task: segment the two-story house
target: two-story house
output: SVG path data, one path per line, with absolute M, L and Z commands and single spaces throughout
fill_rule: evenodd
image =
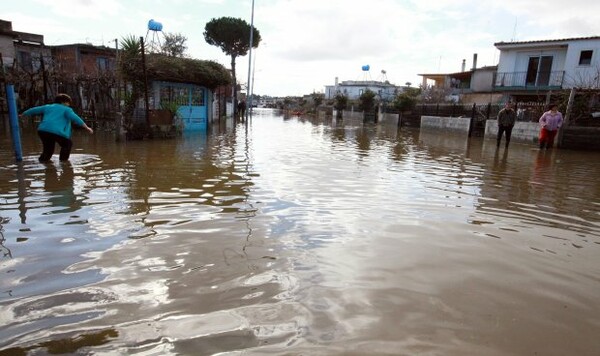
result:
M 568 89 L 575 87 L 582 88 L 600 88 L 600 36 L 589 37 L 549 40 L 513 42 L 499 42 L 494 44 L 500 51 L 498 68 L 493 82 L 494 90 L 510 96 L 519 101 L 538 100 L 553 90 Z

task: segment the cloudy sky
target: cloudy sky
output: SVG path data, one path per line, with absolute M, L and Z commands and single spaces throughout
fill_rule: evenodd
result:
M 254 93 L 275 96 L 298 95 L 324 91 L 324 86 L 333 84 L 337 76 L 341 80 L 384 79 L 382 71 L 390 82 L 400 85 L 410 82 L 417 86 L 421 80 L 418 73 L 444 73 L 460 71 L 463 58 L 471 66 L 474 52 L 478 54 L 478 66 L 497 64 L 499 52 L 493 47 L 495 42 L 517 40 L 538 40 L 600 35 L 600 1 L 584 0 L 561 1 L 557 0 L 370 0 L 366 1 L 344 0 L 255 0 L 254 24 L 261 34 L 262 42 L 254 52 Z M 0 19 L 12 21 L 14 30 L 42 34 L 47 45 L 54 45 L 87 42 L 98 45 L 114 46 L 114 40 L 129 35 L 146 36 L 148 20 L 153 19 L 162 23 L 164 32 L 180 33 L 187 37 L 188 55 L 195 58 L 216 60 L 229 68 L 231 60 L 218 48 L 207 44 L 202 35 L 205 24 L 212 19 L 224 16 L 241 18 L 250 23 L 252 0 L 17 0 L 3 3 Z M 237 64 L 238 80 L 246 83 L 248 74 L 248 56 L 239 58 Z M 361 71 L 362 66 L 369 64 L 370 72 Z

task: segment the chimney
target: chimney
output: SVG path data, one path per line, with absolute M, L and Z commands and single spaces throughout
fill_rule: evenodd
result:
M 461 71 L 464 72 L 465 72 L 466 66 L 466 59 L 463 59 L 462 62 Z
M 477 67 L 477 53 L 474 53 L 473 56 L 473 68 L 471 69 L 475 70 Z

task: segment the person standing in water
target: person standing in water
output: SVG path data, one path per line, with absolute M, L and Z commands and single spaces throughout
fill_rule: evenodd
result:
M 552 104 L 550 106 L 550 110 L 546 112 L 540 117 L 539 122 L 541 126 L 539 141 L 539 145 L 540 149 L 544 148 L 548 149 L 552 148 L 554 141 L 556 135 L 563 122 L 563 118 L 562 114 L 558 110 L 558 105 Z
M 44 115 L 38 127 L 38 134 L 43 145 L 43 151 L 39 158 L 40 162 L 49 162 L 55 150 L 55 144 L 58 143 L 61 148 L 59 158 L 60 161 L 68 161 L 71 152 L 72 144 L 71 136 L 72 132 L 71 128 L 73 124 L 83 128 L 91 134 L 93 134 L 93 129 L 88 126 L 73 110 L 70 106 L 72 101 L 70 97 L 66 94 L 60 94 L 56 96 L 53 104 L 44 105 L 31 108 L 22 113 L 23 116 Z
M 498 126 L 497 141 L 497 147 L 501 146 L 500 145 L 503 134 L 505 134 L 505 147 L 508 148 L 511 137 L 512 130 L 514 126 L 516 118 L 516 113 L 511 102 L 507 102 L 504 108 L 498 113 L 497 122 Z

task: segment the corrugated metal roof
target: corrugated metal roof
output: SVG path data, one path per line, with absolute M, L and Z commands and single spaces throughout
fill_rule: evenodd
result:
M 550 43 L 570 41 L 591 40 L 595 40 L 600 39 L 600 36 L 589 36 L 591 37 L 586 37 L 566 38 L 562 39 L 542 40 L 525 41 L 511 42 L 503 42 L 505 41 L 494 43 L 494 46 L 505 45 L 512 45 L 535 44 L 539 44 Z

